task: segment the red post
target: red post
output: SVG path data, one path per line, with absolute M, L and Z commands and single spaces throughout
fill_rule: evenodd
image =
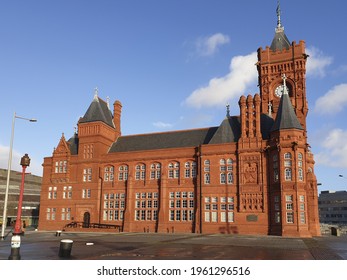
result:
M 20 247 L 21 241 L 20 234 L 22 233 L 21 228 L 21 221 L 22 207 L 24 191 L 25 172 L 27 167 L 30 165 L 30 159 L 27 153 L 21 159 L 20 165 L 22 166 L 22 179 L 21 183 L 20 190 L 18 205 L 17 216 L 16 220 L 15 227 L 12 238 L 11 239 L 11 254 L 8 259 L 11 260 L 20 260 L 21 258 L 20 251 Z
M 22 165 L 22 178 L 21 182 L 19 198 L 18 205 L 16 221 L 14 230 L 13 234 L 16 235 L 18 235 L 22 233 L 21 227 L 22 228 L 21 220 L 22 208 L 24 191 L 25 173 L 27 167 L 26 165 Z

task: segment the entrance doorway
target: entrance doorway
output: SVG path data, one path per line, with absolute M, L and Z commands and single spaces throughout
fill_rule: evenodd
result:
M 84 215 L 83 219 L 83 223 L 82 227 L 85 228 L 89 228 L 90 222 L 90 214 L 89 212 L 85 212 Z

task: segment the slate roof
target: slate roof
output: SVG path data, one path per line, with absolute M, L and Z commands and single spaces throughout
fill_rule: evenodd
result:
M 275 35 L 271 44 L 270 49 L 273 51 L 281 51 L 284 49 L 289 49 L 291 45 L 290 42 L 284 32 L 285 31 L 276 31 Z
M 209 142 L 211 144 L 218 144 L 236 142 L 238 141 L 240 137 L 241 129 L 240 118 L 238 117 L 226 117 L 221 124 L 217 129 L 212 138 Z
M 278 110 L 274 124 L 271 130 L 272 131 L 276 131 L 286 129 L 296 129 L 303 130 L 303 129 L 294 111 L 294 109 L 288 94 L 282 94 L 279 107 Z
M 79 123 L 86 123 L 90 122 L 101 121 L 114 128 L 113 117 L 111 112 L 106 102 L 98 97 L 99 96 L 95 96 L 93 100 L 85 114 L 79 121 Z
M 72 155 L 77 155 L 78 153 L 78 144 L 79 142 L 78 135 L 75 133 L 73 137 L 70 138 L 67 142 L 69 146 L 71 154 Z
M 208 144 L 218 127 L 213 127 L 209 128 L 199 129 L 194 130 L 176 131 L 170 132 L 135 135 L 125 136 L 119 137 L 117 141 L 113 143 L 108 153 L 121 152 L 139 151 L 148 150 L 152 150 L 173 148 L 192 147 L 196 147 L 202 144 Z

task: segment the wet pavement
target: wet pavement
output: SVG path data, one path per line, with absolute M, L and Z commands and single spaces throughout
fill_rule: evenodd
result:
M 61 240 L 66 238 L 74 241 L 69 259 L 82 260 L 208 260 L 347 260 L 347 236 L 326 236 L 310 238 L 287 238 L 275 236 L 255 236 L 211 234 L 173 234 L 147 233 L 80 233 L 64 232 L 58 237 L 55 232 L 28 231 L 21 238 L 20 256 L 22 260 L 60 260 L 59 251 Z M 0 260 L 7 260 L 11 252 L 11 233 L 0 243 Z

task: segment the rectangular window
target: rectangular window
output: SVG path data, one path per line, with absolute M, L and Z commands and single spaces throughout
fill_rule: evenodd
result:
M 228 222 L 234 222 L 234 212 L 228 212 Z
M 300 221 L 302 224 L 306 224 L 306 221 L 305 212 L 300 212 Z
M 181 219 L 181 211 L 180 210 L 176 210 L 176 221 L 180 221 Z
M 286 215 L 287 223 L 294 223 L 294 213 L 292 212 L 287 212 Z
M 221 212 L 221 222 L 226 222 L 226 212 Z
M 175 216 L 174 211 L 175 210 L 170 210 L 170 221 L 174 221 Z
M 145 220 L 146 216 L 146 210 L 141 210 L 141 220 Z
M 188 207 L 188 203 L 187 200 L 183 200 L 182 202 L 182 206 L 183 208 L 187 208 Z
M 212 222 L 217 222 L 218 221 L 217 216 L 217 212 L 211 212 L 211 216 L 213 216 L 211 218 Z
M 188 219 L 188 211 L 187 210 L 183 210 L 182 213 L 182 221 L 187 221 Z
M 82 189 L 82 198 L 86 199 L 84 198 L 90 198 L 91 196 L 91 189 Z
M 210 212 L 205 212 L 205 222 L 210 222 Z
M 153 220 L 157 221 L 158 219 L 158 212 L 159 211 L 155 210 L 153 212 Z
M 136 210 L 135 213 L 135 220 L 139 221 L 140 219 L 140 210 Z
M 61 220 L 65 220 L 65 208 L 62 208 L 61 213 Z
M 56 218 L 56 208 L 52 208 L 51 211 L 51 220 L 55 220 Z
M 275 212 L 275 223 L 280 223 L 281 219 L 280 212 Z
M 286 210 L 293 210 L 293 203 L 286 203 Z
M 46 220 L 51 220 L 51 210 L 52 209 L 48 208 L 46 210 Z

